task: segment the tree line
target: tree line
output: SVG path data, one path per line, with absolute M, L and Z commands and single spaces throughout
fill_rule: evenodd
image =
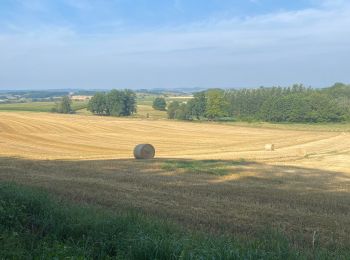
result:
M 123 90 L 118 90 L 114 89 L 107 93 L 103 92 L 97 92 L 89 101 L 87 109 L 91 112 L 98 115 L 115 116 L 127 116 L 131 115 L 136 112 L 137 108 L 136 103 L 136 96 L 135 92 L 127 89 Z
M 212 89 L 196 93 L 192 99 L 185 103 L 175 101 L 168 104 L 167 111 L 169 119 L 194 120 L 231 120 L 256 121 L 305 123 L 310 122 L 316 123 L 321 122 L 340 122 L 350 120 L 350 85 L 346 85 L 341 83 L 336 83 L 331 87 L 322 89 L 308 88 L 301 85 L 294 85 L 290 87 L 273 87 L 269 88 L 261 87 L 257 89 L 246 89 L 232 90 Z
M 72 101 L 68 95 L 67 96 L 63 96 L 60 101 L 55 103 L 55 105 L 51 110 L 51 112 L 55 113 L 59 113 L 68 114 L 74 113 L 74 111 L 72 108 Z

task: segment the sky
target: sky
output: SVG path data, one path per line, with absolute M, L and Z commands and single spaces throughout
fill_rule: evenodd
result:
M 235 88 L 269 86 L 286 86 L 296 83 L 317 87 L 329 86 L 336 82 L 350 83 L 350 0 L 136 0 L 0 0 L 0 90 L 27 89 L 59 89 L 70 88 L 93 89 L 124 88 L 138 89 L 145 88 Z

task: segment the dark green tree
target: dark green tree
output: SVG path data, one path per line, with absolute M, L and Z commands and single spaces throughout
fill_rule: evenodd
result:
M 115 90 L 111 90 L 106 96 L 107 100 L 108 115 L 117 116 L 121 116 L 125 115 L 125 107 L 124 98 L 125 100 L 124 93 L 121 91 L 120 91 L 113 89 Z
M 102 115 L 123 116 L 127 116 L 131 115 L 136 112 L 136 95 L 133 91 L 129 90 L 115 90 L 115 89 L 106 94 L 104 93 L 97 93 L 93 96 L 89 102 L 88 106 L 88 110 L 95 114 Z
M 95 114 L 101 115 L 105 115 L 109 114 L 109 111 L 107 107 L 107 101 L 106 94 L 104 93 L 98 92 L 90 99 L 87 109 L 91 112 Z
M 188 105 L 184 103 L 181 103 L 177 109 L 176 108 L 175 113 L 174 115 L 175 119 L 182 120 L 187 120 L 191 119 L 190 111 L 188 109 Z
M 137 105 L 136 98 L 136 94 L 134 91 L 126 89 L 125 91 L 124 89 L 124 100 L 123 98 L 124 106 L 123 115 L 127 116 L 130 115 L 131 115 L 137 112 Z
M 72 102 L 69 96 L 64 96 L 56 105 L 56 107 L 52 109 L 52 112 L 62 113 L 64 114 L 68 114 L 73 113 L 72 106 L 71 108 Z
M 153 102 L 153 103 L 152 107 L 156 110 L 165 111 L 166 109 L 166 100 L 162 97 L 156 97 Z
M 169 120 L 170 119 L 175 119 L 176 117 L 176 112 L 179 108 L 180 107 L 180 103 L 178 101 L 174 101 L 172 102 L 168 105 L 167 113 L 168 115 Z
M 295 93 L 267 100 L 262 107 L 261 112 L 261 118 L 266 121 L 277 122 L 294 122 L 292 123 L 301 122 L 306 123 L 329 122 L 339 122 L 345 120 L 345 112 L 336 104 L 335 100 L 324 94 L 316 92 L 311 92 L 307 94 L 303 93 Z
M 193 99 L 191 99 L 188 103 L 189 109 L 192 116 L 193 117 L 198 119 L 199 120 L 200 118 L 205 116 L 207 101 L 206 95 L 204 91 L 196 93 L 195 92 Z
M 208 119 L 214 119 L 226 116 L 227 114 L 227 105 L 226 100 L 224 96 L 224 91 L 219 89 L 211 89 L 213 90 L 208 90 L 206 94 L 206 101 L 207 99 L 206 105 L 206 109 L 205 114 Z

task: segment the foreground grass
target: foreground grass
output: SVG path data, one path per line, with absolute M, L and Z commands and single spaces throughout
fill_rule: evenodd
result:
M 65 199 L 83 202 L 118 211 L 122 210 L 127 211 L 135 209 L 148 215 L 169 220 L 187 228 L 220 234 L 226 234 L 253 238 L 268 228 L 280 230 L 298 247 L 312 247 L 313 243 L 325 248 L 350 248 L 350 189 L 349 175 L 345 173 L 298 167 L 268 165 L 247 160 L 241 164 L 237 160 L 208 161 L 168 159 L 141 160 L 127 159 L 99 160 L 27 160 L 12 157 L 8 158 L 0 158 L 0 181 L 9 181 L 42 188 Z M 215 165 L 228 167 L 231 173 L 223 176 L 215 174 Z M 165 165 L 187 167 L 169 171 L 161 168 Z M 206 164 L 213 173 L 204 174 L 201 170 L 208 171 L 201 163 Z M 194 166 L 199 170 L 195 173 L 187 172 Z
M 42 112 L 49 112 L 56 106 L 56 102 L 30 102 L 26 103 L 18 103 L 4 104 L 0 104 L 0 111 L 21 111 Z M 87 106 L 87 102 L 83 101 L 74 101 L 72 104 L 72 108 L 74 111 L 86 108 Z
M 273 232 L 253 241 L 240 241 L 227 237 L 217 237 L 185 231 L 177 226 L 135 214 L 124 214 L 112 212 L 102 209 L 75 205 L 52 199 L 47 193 L 31 188 L 9 184 L 0 184 L 0 258 L 64 258 L 68 257 L 77 258 L 105 258 L 128 259 L 264 259 L 306 259 L 310 257 L 320 259 L 334 258 L 345 259 L 350 256 L 350 252 L 328 251 L 319 249 L 307 250 L 302 252 L 292 248 L 287 239 Z

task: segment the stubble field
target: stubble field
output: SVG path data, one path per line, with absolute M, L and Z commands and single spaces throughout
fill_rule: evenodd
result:
M 193 123 L 162 120 L 128 119 L 75 115 L 58 115 L 42 113 L 4 112 L 0 114 L 0 179 L 41 187 L 67 198 L 117 209 L 138 210 L 148 214 L 173 220 L 191 228 L 199 228 L 215 232 L 225 232 L 236 234 L 254 234 L 267 229 L 279 229 L 291 238 L 310 246 L 314 243 L 349 246 L 350 222 L 350 132 L 340 132 L 258 128 L 209 123 Z M 157 158 L 149 161 L 135 161 L 132 157 L 133 147 L 139 143 L 152 143 L 157 149 Z M 276 151 L 263 151 L 266 143 L 275 143 Z

